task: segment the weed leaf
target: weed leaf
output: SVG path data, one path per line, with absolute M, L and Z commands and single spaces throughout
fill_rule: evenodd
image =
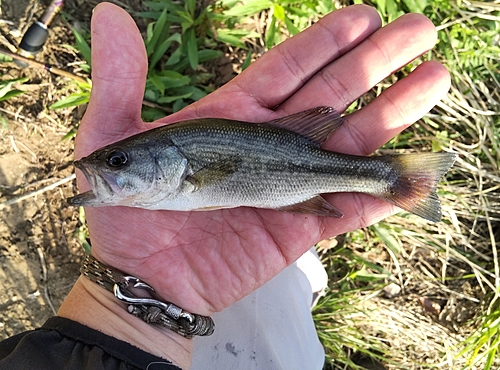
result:
M 250 0 L 243 4 L 244 5 L 234 7 L 225 12 L 225 16 L 231 16 L 240 17 L 249 16 L 270 8 L 273 7 L 273 2 L 268 0 Z
M 83 93 L 71 94 L 66 98 L 59 101 L 48 107 L 51 109 L 60 109 L 64 108 L 73 107 L 84 104 L 88 103 L 90 97 L 90 93 L 89 92 L 85 92 Z
M 149 66 L 149 70 L 153 70 L 156 65 L 161 58 L 169 48 L 172 42 L 177 41 L 180 45 L 181 43 L 181 35 L 177 33 L 170 37 L 166 40 L 154 50 L 150 59 Z
M 373 225 L 370 227 L 375 233 L 383 242 L 387 248 L 393 252 L 396 256 L 400 255 L 402 248 L 400 241 L 392 235 L 390 230 L 384 227 L 379 223 Z
M 193 28 L 191 28 L 186 32 L 187 44 L 187 52 L 190 65 L 193 70 L 195 70 L 198 68 L 198 64 L 199 60 L 198 57 L 198 53 L 197 42 L 195 32 Z
M 81 34 L 74 28 L 73 27 L 73 32 L 75 37 L 76 43 L 76 47 L 79 51 L 89 66 L 91 66 L 91 49 L 89 45 Z
M 160 16 L 152 28 L 152 33 L 150 38 L 146 44 L 146 49 L 148 57 L 152 55 L 158 43 L 162 43 L 161 37 L 168 33 L 169 29 L 167 25 L 167 7 L 162 12 Z
M 428 0 L 402 0 L 410 12 L 420 13 L 424 14 L 424 9 L 426 8 L 428 4 Z

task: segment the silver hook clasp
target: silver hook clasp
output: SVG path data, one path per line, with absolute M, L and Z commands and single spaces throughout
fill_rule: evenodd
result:
M 183 310 L 179 307 L 171 303 L 167 303 L 151 298 L 146 298 L 138 297 L 131 293 L 128 288 L 129 288 L 130 284 L 132 288 L 147 290 L 151 292 L 155 291 L 150 285 L 133 276 L 124 276 L 126 284 L 120 284 L 126 286 L 122 288 L 117 282 L 113 287 L 113 292 L 116 298 L 130 305 L 136 306 L 141 305 L 148 307 L 156 307 L 162 310 L 165 314 L 173 319 L 177 320 L 180 318 L 186 319 L 192 325 L 196 318 L 191 314 Z

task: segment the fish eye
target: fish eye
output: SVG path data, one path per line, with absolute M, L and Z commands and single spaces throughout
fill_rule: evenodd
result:
M 107 155 L 106 160 L 107 164 L 111 167 L 120 167 L 126 164 L 128 160 L 128 158 L 127 153 L 121 150 L 116 149 L 112 151 Z

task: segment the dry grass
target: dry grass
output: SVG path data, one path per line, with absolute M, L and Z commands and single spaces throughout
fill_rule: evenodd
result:
M 500 349 L 500 310 L 499 306 L 500 276 L 498 249 L 500 238 L 500 128 L 499 37 L 489 29 L 500 29 L 500 4 L 496 2 L 463 2 L 461 6 L 450 0 L 447 11 L 436 7 L 437 2 L 431 2 L 434 11 L 433 20 L 438 26 L 441 41 L 430 57 L 442 61 L 452 73 L 452 87 L 446 97 L 425 117 L 381 150 L 441 150 L 459 152 L 460 158 L 441 184 L 439 193 L 443 206 L 443 222 L 431 224 L 406 213 L 391 217 L 377 226 L 349 234 L 343 247 L 337 246 L 321 254 L 331 276 L 331 296 L 342 295 L 350 306 L 350 310 L 325 304 L 316 310 L 319 330 L 336 330 L 337 337 L 356 337 L 370 356 L 383 359 L 387 369 L 499 369 L 500 361 L 494 353 Z M 322 338 L 328 349 L 330 360 L 326 368 L 348 369 L 357 367 L 338 355 L 339 348 L 329 345 L 327 335 Z M 393 78 L 382 83 L 367 96 L 359 100 L 358 107 L 362 107 L 393 82 Z M 350 352 L 360 352 L 359 345 L 348 339 L 340 349 L 353 358 Z M 396 297 L 387 298 L 382 287 L 396 284 L 402 290 Z M 367 270 L 375 275 L 369 283 L 356 277 L 354 270 Z M 342 247 L 367 261 L 358 260 L 355 268 Z M 374 278 L 382 271 L 388 274 L 387 278 Z M 327 313 L 330 308 L 330 325 L 326 324 Z M 455 40 L 445 45 L 446 37 Z

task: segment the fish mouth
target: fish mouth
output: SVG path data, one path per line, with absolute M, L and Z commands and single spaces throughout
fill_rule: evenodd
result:
M 83 193 L 82 193 L 75 196 L 67 199 L 68 204 L 72 206 L 89 206 L 96 205 L 97 199 L 93 192 L 94 191 L 88 191 Z
M 91 167 L 86 165 L 80 160 L 74 162 L 74 166 L 82 172 L 89 183 L 93 191 L 96 188 L 97 182 L 96 178 L 98 175 L 97 171 L 93 171 Z
M 109 173 L 102 173 L 91 165 L 78 160 L 74 162 L 75 167 L 81 170 L 91 187 L 91 191 L 84 192 L 68 199 L 69 205 L 80 206 L 91 206 L 102 205 L 103 202 L 99 200 L 99 192 L 108 193 L 112 195 L 118 194 L 122 191 L 122 187 L 118 183 L 117 177 Z

